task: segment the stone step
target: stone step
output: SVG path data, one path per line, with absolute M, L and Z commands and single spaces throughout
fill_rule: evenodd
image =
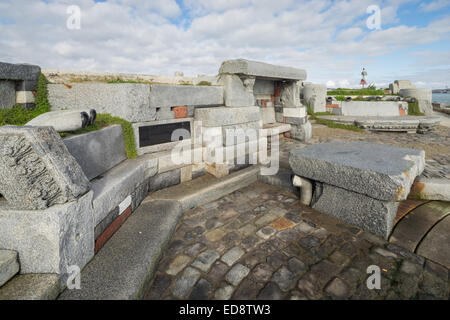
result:
M 60 277 L 56 274 L 24 274 L 15 276 L 12 280 L 0 288 L 0 300 L 52 300 L 56 299 L 59 293 L 59 287 Z
M 122 226 L 109 240 L 82 271 L 80 277 L 82 289 L 74 290 L 65 289 L 58 298 L 64 300 L 131 300 L 143 298 L 149 282 L 153 277 L 157 265 L 163 252 L 165 251 L 182 213 L 180 204 L 176 201 L 160 200 L 145 202 L 132 214 Z
M 259 166 L 253 166 L 234 172 L 227 176 L 221 178 L 217 178 L 209 174 L 203 176 L 196 179 L 151 193 L 149 197 L 143 201 L 160 200 L 176 200 L 181 204 L 183 211 L 185 211 L 220 198 L 248 185 L 256 181 L 260 168 Z
M 18 256 L 17 252 L 9 250 L 0 250 L 0 288 L 19 272 L 20 266 L 18 260 Z

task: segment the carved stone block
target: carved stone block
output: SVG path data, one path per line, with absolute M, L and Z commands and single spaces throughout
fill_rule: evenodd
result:
M 59 135 L 52 127 L 2 126 L 0 130 L 0 192 L 8 202 L 9 207 L 17 209 L 39 210 L 44 209 L 56 204 L 62 204 L 74 200 L 89 191 L 90 187 L 89 181 L 77 162 L 69 152 Z

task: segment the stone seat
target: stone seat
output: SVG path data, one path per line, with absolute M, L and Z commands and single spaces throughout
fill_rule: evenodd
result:
M 93 192 L 92 204 L 94 217 L 95 239 L 99 238 L 112 223 L 126 210 L 129 214 L 133 212 L 145 197 L 148 191 L 149 178 L 157 173 L 158 165 L 158 159 L 147 155 L 141 156 L 135 159 L 127 159 L 121 125 L 113 125 L 104 129 L 63 139 L 67 148 L 80 165 L 86 175 L 91 181 L 91 188 Z M 114 232 L 110 229 L 108 233 Z M 96 245 L 96 250 L 100 247 Z M 116 229 L 120 226 L 116 225 Z
M 289 163 L 294 173 L 299 176 L 314 181 L 313 199 L 311 204 L 313 208 L 383 237 L 387 238 L 392 230 L 399 202 L 407 198 L 415 178 L 421 174 L 425 165 L 425 151 L 387 145 L 363 142 L 334 142 L 330 143 L 315 144 L 301 149 L 290 150 Z

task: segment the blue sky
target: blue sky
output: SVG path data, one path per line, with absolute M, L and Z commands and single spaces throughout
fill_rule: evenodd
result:
M 307 69 L 309 82 L 326 83 L 331 87 L 354 87 L 358 85 L 362 66 L 368 70 L 368 82 L 384 87 L 395 79 L 410 79 L 419 87 L 436 88 L 450 86 L 450 0 L 424 1 L 390 0 L 357 0 L 341 1 L 319 0 L 309 1 L 279 0 L 127 0 L 0 0 L 0 61 L 33 63 L 49 69 L 66 69 L 172 75 L 176 71 L 182 71 L 185 75 L 216 74 L 223 60 L 242 58 Z M 73 5 L 80 7 L 80 30 L 67 29 L 67 8 Z M 367 21 L 374 12 L 367 13 L 367 8 L 375 4 L 380 10 L 380 29 L 368 28 Z

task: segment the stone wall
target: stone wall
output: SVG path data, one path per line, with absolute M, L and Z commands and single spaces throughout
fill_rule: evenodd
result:
M 24 64 L 13 64 L 0 62 L 0 109 L 12 108 L 15 104 L 19 104 L 28 109 L 34 108 L 35 104 L 35 92 L 37 88 L 38 80 L 41 70 L 39 66 Z

